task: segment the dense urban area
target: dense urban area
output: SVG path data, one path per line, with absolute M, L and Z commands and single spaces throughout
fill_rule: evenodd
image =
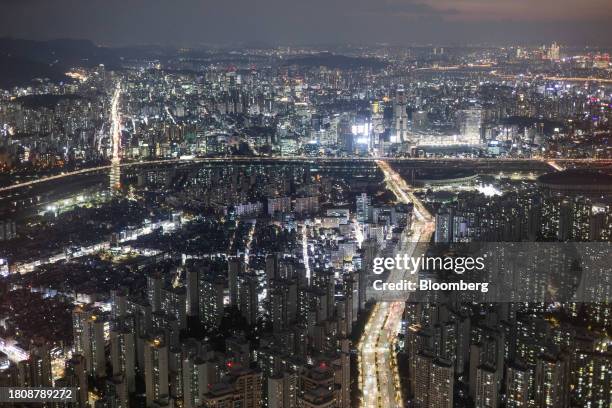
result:
M 0 78 L 0 386 L 75 388 L 75 402 L 44 404 L 50 407 L 126 408 L 130 407 L 291 408 L 410 407 L 607 408 L 612 406 L 612 198 L 612 67 L 609 50 L 550 43 L 537 46 L 345 46 L 331 47 L 107 48 L 85 41 L 62 40 L 47 42 L 1 39 L 1 61 L 10 61 Z M 551 275 L 538 280 L 526 254 L 516 282 L 489 279 L 503 291 L 515 284 L 529 286 L 529 297 L 518 301 L 440 290 L 424 300 L 407 293 L 392 298 L 376 291 L 380 283 L 423 278 L 442 283 L 456 278 L 433 268 L 411 274 L 394 267 L 379 275 L 371 272 L 375 258 L 460 253 L 474 243 L 496 244 L 494 257 L 512 252 L 511 243 L 552 253 Z M 577 265 L 567 244 L 592 261 Z

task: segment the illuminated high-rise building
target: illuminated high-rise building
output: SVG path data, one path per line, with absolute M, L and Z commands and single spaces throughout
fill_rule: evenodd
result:
M 126 315 L 127 311 L 127 294 L 126 290 L 122 289 L 116 289 L 110 291 L 111 299 L 111 319 L 115 321 L 121 318 Z
M 552 61 L 559 61 L 560 57 L 560 46 L 555 42 L 553 42 L 550 46 L 547 51 L 546 58 Z
M 110 331 L 111 356 L 112 372 L 113 376 L 123 376 L 130 392 L 135 391 L 135 376 L 136 352 L 134 334 L 132 331 L 126 328 L 117 328 Z
M 250 325 L 255 324 L 258 314 L 258 281 L 257 276 L 250 274 L 239 275 L 239 295 L 238 304 L 241 314 Z
M 366 193 L 362 193 L 356 197 L 356 216 L 358 221 L 362 223 L 366 222 L 371 219 L 372 203 L 372 199 Z
M 230 380 L 234 385 L 235 394 L 238 396 L 242 407 L 251 408 L 259 407 L 261 404 L 262 376 L 260 372 L 255 370 L 243 368 L 240 368 L 230 371 Z
M 464 109 L 457 112 L 457 118 L 459 126 L 460 144 L 479 144 L 481 141 L 482 109 L 480 107 L 472 107 L 474 108 Z
M 612 404 L 612 354 L 604 352 L 586 351 L 576 350 L 572 363 L 571 372 L 572 396 L 578 406 L 598 408 L 610 407 Z
M 83 354 L 84 350 L 83 337 L 83 333 L 85 329 L 85 321 L 90 317 L 90 311 L 80 306 L 78 306 L 73 309 L 72 314 L 73 345 L 75 354 Z
M 363 255 L 362 268 L 358 272 L 358 298 L 359 310 L 365 309 L 368 293 L 367 294 L 368 281 L 372 274 L 372 270 L 374 263 L 374 258 L 376 257 L 378 250 L 378 245 L 374 239 L 368 239 L 363 242 L 362 247 Z
M 65 383 L 67 386 L 76 388 L 77 399 L 76 400 L 75 406 L 81 408 L 87 407 L 88 397 L 88 385 L 86 367 L 85 358 L 79 354 L 74 354 L 71 359 L 66 362 L 64 375 Z
M 200 406 L 203 402 L 203 396 L 208 392 L 211 385 L 219 382 L 219 364 L 216 360 L 208 358 L 205 351 L 200 349 L 200 345 L 197 343 L 187 345 L 184 344 L 185 354 L 182 362 L 183 388 L 183 399 L 185 408 L 195 408 Z
M 161 309 L 161 293 L 163 286 L 163 279 L 160 273 L 154 273 L 147 276 L 147 298 L 152 308 L 153 313 Z
M 223 280 L 215 276 L 208 274 L 204 274 L 200 276 L 199 289 L 199 316 L 202 323 L 208 327 L 216 327 L 221 323 L 223 308 L 223 298 L 225 285 Z
M 549 356 L 540 356 L 537 361 L 535 380 L 535 386 L 536 388 L 534 393 L 536 406 L 544 408 L 552 408 L 565 407 L 569 406 L 569 370 L 568 361 L 562 356 L 558 358 Z
M 186 300 L 186 287 L 167 287 L 161 290 L 161 310 L 165 313 L 173 317 L 177 321 L 179 329 L 184 329 L 187 325 Z
M 436 407 L 445 408 L 453 408 L 454 372 L 453 367 L 450 362 L 436 358 L 431 354 L 423 352 L 418 354 L 416 358 L 415 399 L 415 407 L 420 408 Z
M 379 101 L 374 101 L 371 105 L 371 124 L 372 142 L 375 148 L 377 148 L 379 154 L 382 153 L 380 149 L 382 142 L 381 138 L 385 130 L 384 123 L 383 107 Z
M 229 298 L 230 304 L 234 306 L 238 306 L 238 300 L 239 296 L 238 289 L 239 289 L 238 280 L 239 275 L 241 275 L 243 271 L 243 265 L 242 258 L 238 257 L 233 257 L 228 260 L 228 276 Z
M 497 408 L 499 403 L 498 383 L 497 372 L 494 368 L 482 365 L 476 369 L 476 393 L 475 406 L 491 408 Z
M 169 391 L 169 384 L 168 350 L 166 345 L 158 338 L 147 340 L 144 350 L 144 373 L 146 393 L 146 401 L 147 407 L 151 407 L 154 403 L 158 403 L 167 400 Z
M 612 203 L 609 202 L 605 203 L 594 203 L 592 207 L 589 222 L 589 234 L 588 241 L 612 241 Z
M 297 408 L 298 377 L 297 374 L 285 371 L 281 374 L 269 377 L 267 380 L 267 402 L 269 408 Z
M 325 362 L 321 362 L 313 367 L 308 367 L 301 373 L 299 381 L 298 407 L 302 408 L 329 407 L 336 407 L 339 397 L 338 390 L 335 385 L 333 369 Z
M 509 363 L 506 368 L 505 391 L 506 404 L 508 408 L 525 408 L 529 406 L 530 398 L 529 399 L 530 389 L 530 385 L 532 382 L 532 373 L 528 368 L 517 363 Z
M 198 316 L 199 312 L 199 270 L 195 268 L 190 268 L 186 270 L 186 312 L 187 316 Z
M 107 379 L 104 386 L 104 396 L 95 402 L 95 408 L 96 408 L 100 405 L 105 408 L 129 408 L 129 394 L 125 378 L 121 374 Z
M 255 370 L 238 367 L 230 370 L 229 374 L 222 382 L 211 385 L 208 392 L 202 397 L 202 405 L 207 408 L 223 408 L 232 406 L 234 407 L 238 406 L 246 408 L 255 408 L 261 406 L 261 396 L 262 378 L 261 373 Z
M 407 107 L 406 100 L 405 89 L 401 86 L 398 87 L 394 98 L 393 115 L 392 142 L 397 143 L 403 143 L 407 142 L 409 138 L 408 129 L 408 117 L 406 107 Z
M 38 337 L 33 339 L 30 348 L 30 357 L 29 357 L 31 368 L 31 386 L 38 387 L 50 387 L 53 385 L 53 381 L 51 367 L 50 345 L 45 339 Z
M 88 374 L 98 377 L 106 377 L 105 346 L 104 331 L 105 317 L 98 310 L 79 307 L 74 309 L 72 314 L 73 322 L 74 350 L 75 354 L 81 354 L 85 359 Z

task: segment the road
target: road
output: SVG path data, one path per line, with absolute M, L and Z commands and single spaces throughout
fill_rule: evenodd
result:
M 516 75 L 506 74 L 499 74 L 494 70 L 491 74 L 499 78 L 507 80 L 518 80 L 522 81 L 529 80 L 544 80 L 548 81 L 571 82 L 596 82 L 601 83 L 608 84 L 612 83 L 612 79 L 608 78 L 582 77 L 571 77 L 539 75 L 526 75 L 520 74 Z
M 119 101 L 121 93 L 121 84 L 118 82 L 115 88 L 112 99 L 111 104 L 111 111 L 110 115 L 111 123 L 112 154 L 112 161 L 117 163 L 120 159 L 121 135 L 121 121 L 119 109 Z
M 164 164 L 191 163 L 272 163 L 276 162 L 289 163 L 369 163 L 373 162 L 404 163 L 423 163 L 445 165 L 463 164 L 467 165 L 486 164 L 519 164 L 523 163 L 527 165 L 531 164 L 536 165 L 546 164 L 554 169 L 561 168 L 565 165 L 569 166 L 574 164 L 583 165 L 612 166 L 612 159 L 542 159 L 494 158 L 393 158 L 341 157 L 336 158 L 301 156 L 286 156 L 280 157 L 254 156 L 252 157 L 211 157 L 207 158 L 199 157 L 168 159 L 118 163 L 119 159 L 115 159 L 112 164 L 82 169 L 44 177 L 37 179 L 13 184 L 8 186 L 0 187 L 0 193 L 44 183 L 50 181 L 57 180 L 77 175 L 109 170 L 118 168 Z
M 38 267 L 43 265 L 52 264 L 70 259 L 72 260 L 99 252 L 111 248 L 111 241 L 104 239 L 86 246 L 81 246 L 76 249 L 69 252 L 65 250 L 49 256 L 40 259 L 30 260 L 26 262 L 18 262 L 9 266 L 13 273 L 26 274 L 32 272 Z M 125 238 L 119 238 L 117 242 L 121 244 L 132 240 L 136 240 L 138 237 L 152 233 L 156 229 L 160 228 L 165 232 L 170 232 L 175 230 L 180 227 L 180 223 L 170 219 L 151 223 L 144 223 L 137 228 L 123 230 L 127 233 Z
M 550 161 L 545 162 L 556 171 L 561 171 L 565 170 L 565 167 L 561 166 L 560 164 L 555 162 L 555 161 L 550 160 Z
M 110 187 L 111 193 L 120 189 L 121 170 L 121 116 L 119 106 L 121 91 L 121 85 L 118 81 L 114 92 L 111 104 L 111 112 L 110 116 L 111 120 L 111 130 L 112 152 L 110 175 Z
M 392 408 L 404 406 L 394 348 L 405 304 L 402 300 L 392 302 L 379 302 L 375 305 L 358 346 L 359 360 L 359 381 L 363 396 L 360 406 L 370 408 Z M 434 224 L 433 217 L 421 202 L 414 195 L 411 189 L 396 171 L 385 161 L 377 161 L 378 166 L 384 172 L 386 185 L 396 196 L 401 203 L 413 203 L 415 217 L 411 231 L 405 231 L 395 251 L 404 254 L 415 257 L 420 256 L 425 246 L 417 244 L 429 242 L 434 231 Z M 387 282 L 396 282 L 402 279 L 416 279 L 418 274 L 406 276 L 406 270 L 395 269 L 390 272 Z

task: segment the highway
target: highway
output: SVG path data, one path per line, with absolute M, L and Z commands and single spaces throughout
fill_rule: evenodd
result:
M 397 334 L 400 328 L 401 320 L 405 305 L 403 301 L 386 302 L 382 301 L 376 304 L 364 329 L 364 334 L 360 340 L 357 348 L 359 355 L 359 379 L 362 396 L 361 406 L 368 408 L 395 408 L 404 406 L 394 348 Z M 414 203 L 415 215 L 411 231 L 405 231 L 394 252 L 419 257 L 426 246 L 417 244 L 429 242 L 435 229 L 433 217 L 425 207 L 414 195 L 411 189 L 403 179 L 387 162 L 380 160 L 376 162 L 384 174 L 387 186 L 396 196 L 401 203 Z M 396 282 L 402 279 L 417 279 L 417 274 L 406 276 L 406 270 L 394 269 L 389 273 L 388 282 Z
M 116 191 L 120 188 L 121 168 L 120 166 L 121 162 L 121 118 L 119 106 L 121 91 L 121 85 L 118 81 L 113 96 L 111 106 L 111 112 L 110 116 L 111 120 L 111 131 L 112 151 L 112 155 L 110 173 L 110 187 L 112 192 Z
M 111 112 L 110 116 L 111 120 L 111 128 L 112 150 L 112 161 L 118 163 L 120 159 L 121 137 L 121 119 L 119 109 L 119 102 L 121 91 L 121 84 L 118 82 L 114 91 L 111 103 Z
M 612 166 L 612 159 L 533 159 L 511 158 L 441 158 L 437 157 L 425 158 L 382 158 L 360 157 L 340 157 L 336 158 L 301 156 L 284 156 L 280 157 L 260 156 L 249 157 L 241 156 L 239 157 L 201 157 L 169 159 L 119 163 L 115 160 L 113 164 L 104 165 L 72 171 L 28 181 L 13 184 L 8 186 L 0 187 L 0 193 L 44 183 L 49 181 L 58 180 L 77 175 L 109 170 L 113 168 L 122 168 L 136 166 L 164 165 L 184 163 L 263 163 L 322 163 L 370 163 L 374 162 L 405 163 L 447 165 L 451 166 L 457 164 L 473 165 L 482 164 L 513 164 L 538 165 L 545 164 L 555 169 L 564 165 L 568 166 L 577 165 Z
M 559 76 L 535 75 L 528 75 L 520 74 L 516 75 L 506 74 L 499 74 L 494 70 L 491 74 L 499 78 L 507 80 L 544 80 L 548 81 L 571 82 L 593 82 L 604 83 L 608 84 L 612 83 L 612 79 L 608 78 L 582 77 L 565 77 Z
M 546 163 L 555 170 L 557 171 L 561 171 L 565 170 L 565 166 L 564 168 L 561 164 L 554 162 L 556 161 L 547 161 Z

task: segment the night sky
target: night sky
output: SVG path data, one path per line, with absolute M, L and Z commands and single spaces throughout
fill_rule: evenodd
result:
M 396 45 L 431 44 L 461 45 L 490 43 L 495 44 L 518 43 L 538 44 L 555 40 L 568 45 L 612 45 L 612 0 L 324 0 L 0 0 L 0 36 L 35 39 L 78 38 L 90 39 L 103 45 L 159 44 L 185 46 L 238 43 L 295 44 L 326 44 L 387 42 Z

